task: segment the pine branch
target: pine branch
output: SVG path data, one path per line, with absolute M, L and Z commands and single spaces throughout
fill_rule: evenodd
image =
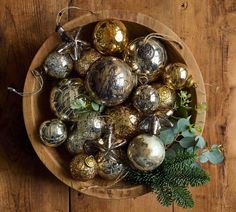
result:
M 193 208 L 194 206 L 194 201 L 193 201 L 191 193 L 184 187 L 175 187 L 174 189 L 173 187 L 173 191 L 172 193 L 176 203 L 181 207 L 186 208 Z

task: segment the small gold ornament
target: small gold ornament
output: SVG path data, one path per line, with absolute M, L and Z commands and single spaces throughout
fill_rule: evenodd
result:
M 43 66 L 46 73 L 52 77 L 59 79 L 61 79 L 67 77 L 70 73 L 72 71 L 73 63 L 72 59 L 69 54 L 65 54 L 61 53 L 61 54 L 56 51 L 50 53 L 45 60 Z
M 157 39 L 153 38 L 149 38 L 146 42 L 144 37 L 139 37 L 141 38 L 137 38 L 128 45 L 124 52 L 124 59 L 131 67 L 134 72 L 137 73 L 138 77 L 139 77 L 139 81 L 143 82 L 149 82 L 155 80 L 160 73 L 161 72 L 162 72 L 165 65 L 167 61 L 167 55 L 166 51 L 164 47 Z
M 110 180 L 114 180 L 118 178 L 120 174 L 124 171 L 124 166 L 121 162 L 120 160 L 110 157 L 110 155 L 105 155 L 105 153 L 103 152 L 99 152 L 96 156 L 96 158 L 98 166 L 98 172 L 99 176 L 103 178 L 103 179 Z
M 156 89 L 153 87 L 149 85 L 143 85 L 139 87 L 138 87 L 135 92 L 133 98 L 133 104 L 136 109 L 141 112 L 147 114 L 151 113 L 157 110 L 159 106 L 160 97 Z
M 92 155 L 80 154 L 76 156 L 75 156 L 71 162 L 70 165 L 70 171 L 71 175 L 74 179 L 79 180 L 85 181 L 93 179 L 97 173 L 97 165 L 96 161 Z
M 120 21 L 118 20 L 112 20 L 108 19 L 103 21 L 98 22 L 95 28 L 93 35 L 94 41 L 94 45 L 97 50 L 103 54 L 110 55 L 114 54 L 115 53 L 119 53 L 123 51 L 127 44 L 128 43 L 127 32 L 125 25 Z
M 174 104 L 176 99 L 176 94 L 174 89 L 172 89 L 165 85 L 155 84 L 151 85 L 155 88 L 156 88 L 160 98 L 159 106 L 163 108 L 169 108 L 173 107 Z
M 136 83 L 136 79 L 134 75 L 131 71 L 131 68 L 123 61 L 117 58 L 113 57 L 103 57 L 95 62 L 90 68 L 87 74 L 86 79 L 86 87 L 91 97 L 92 97 L 98 102 L 107 106 L 114 106 L 122 103 L 127 99 Z
M 162 142 L 158 137 L 154 135 L 144 134 L 140 134 L 132 140 L 129 144 L 127 152 L 128 157 L 134 167 L 142 171 L 150 171 L 158 167 L 163 161 L 165 157 L 165 148 Z
M 190 78 L 188 71 L 188 69 L 186 65 L 181 63 L 173 63 L 175 64 L 171 64 L 166 67 L 166 71 L 163 73 L 163 77 L 164 83 L 165 84 L 171 88 L 174 89 L 182 89 L 185 87 L 193 85 L 192 78 Z M 187 85 L 186 83 L 189 79 L 189 84 Z
M 60 145 L 66 140 L 67 136 L 67 129 L 65 124 L 60 120 L 56 119 L 51 119 L 53 120 L 50 120 L 43 122 L 40 126 L 39 132 L 40 138 L 43 144 L 44 144 L 51 147 L 56 147 Z
M 101 57 L 101 54 L 94 49 L 92 48 L 87 49 L 83 50 L 81 54 L 79 59 L 74 62 L 75 63 L 74 66 L 75 70 L 79 73 L 80 76 L 85 77 L 87 73 L 90 66 L 97 60 Z
M 83 84 L 83 81 L 79 78 L 74 78 L 70 79 L 65 79 L 60 81 L 52 90 L 50 96 L 50 105 L 52 110 L 59 119 L 70 121 L 77 121 L 79 117 L 82 113 L 89 112 L 94 110 L 99 111 L 101 107 L 90 99 L 89 97 L 84 94 L 85 92 L 85 88 Z
M 138 128 L 138 124 L 140 120 L 140 116 L 137 111 L 133 108 L 129 108 L 124 106 L 115 106 L 117 107 L 109 108 L 105 111 L 105 113 L 107 116 L 106 121 L 107 119 L 107 122 L 113 125 L 114 131 L 114 135 L 118 138 L 124 138 L 132 136 L 137 130 Z

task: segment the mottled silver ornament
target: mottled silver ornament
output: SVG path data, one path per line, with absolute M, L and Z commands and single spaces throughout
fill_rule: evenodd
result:
M 77 122 L 77 129 L 81 135 L 85 140 L 94 140 L 100 137 L 102 133 L 103 129 L 105 125 L 105 122 L 102 116 L 97 112 L 88 112 L 86 113 L 82 113 L 79 117 L 78 121 Z
M 124 171 L 124 166 L 120 160 L 115 159 L 111 157 L 110 156 L 109 154 L 107 155 L 106 156 L 104 152 L 99 152 L 96 156 L 95 158 L 97 162 L 98 166 L 98 172 L 99 176 L 103 178 L 103 179 L 110 180 L 114 180 L 118 178 L 120 174 Z
M 40 126 L 39 132 L 40 138 L 42 142 L 43 143 L 48 146 L 55 147 L 59 146 L 61 144 L 66 140 L 67 136 L 67 129 L 65 124 L 60 120 L 56 119 L 51 119 L 53 120 L 50 120 L 43 122 Z
M 131 42 L 125 50 L 124 53 L 124 60 L 131 66 L 133 71 L 138 74 L 140 81 L 145 80 L 145 82 L 149 82 L 154 80 L 159 74 L 163 69 L 166 64 L 167 60 L 167 54 L 165 49 L 161 42 L 155 38 L 151 38 L 145 41 L 145 37 L 139 37 L 141 38 L 137 38 Z
M 77 121 L 79 117 L 82 113 L 93 111 L 95 110 L 98 111 L 101 109 L 100 105 L 92 101 L 89 97 L 85 95 L 85 88 L 83 82 L 80 78 L 73 78 L 71 79 L 64 79 L 59 82 L 52 90 L 50 96 L 50 105 L 52 110 L 59 119 L 70 121 Z
M 90 68 L 87 74 L 86 79 L 86 87 L 90 95 L 98 102 L 103 104 L 107 106 L 114 106 L 122 103 L 127 99 L 136 83 L 136 79 L 132 72 L 130 67 L 123 61 L 117 58 L 113 57 L 103 57 L 95 62 Z
M 73 61 L 69 54 L 61 54 L 56 51 L 55 51 L 51 53 L 50 53 L 45 60 L 43 66 L 45 70 L 46 73 L 52 77 L 59 79 L 60 79 L 64 78 L 68 76 L 72 70 L 73 65 Z
M 140 85 L 136 90 L 133 96 L 133 104 L 136 109 L 141 112 L 147 114 L 152 113 L 158 109 L 160 100 L 159 95 L 156 89 L 149 85 Z
M 129 144 L 127 152 L 128 157 L 134 167 L 142 171 L 150 171 L 158 167 L 163 161 L 165 157 L 165 148 L 162 141 L 158 137 L 154 135 L 144 134 L 140 134 L 132 140 Z

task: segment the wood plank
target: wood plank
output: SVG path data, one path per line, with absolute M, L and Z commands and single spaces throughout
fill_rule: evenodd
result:
M 7 0 L 2 0 L 0 4 L 0 59 L 0 77 L 1 81 L 0 86 L 1 93 L 0 98 L 0 118 L 1 116 L 0 127 L 1 131 L 0 138 L 0 211 L 38 211 L 42 212 L 55 211 L 69 211 L 69 202 L 68 188 L 56 179 L 43 165 L 37 157 L 28 140 L 23 122 L 22 111 L 22 98 L 16 95 L 7 92 L 6 87 L 10 85 L 18 89 L 22 90 L 26 73 L 29 65 L 35 53 L 42 43 L 54 29 L 56 13 L 67 1 L 50 1 L 26 0 L 19 1 Z

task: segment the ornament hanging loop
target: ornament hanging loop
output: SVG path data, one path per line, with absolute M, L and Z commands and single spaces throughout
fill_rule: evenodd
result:
M 183 49 L 183 47 L 180 42 L 174 39 L 172 39 L 174 38 L 170 36 L 165 34 L 159 33 L 150 33 L 152 34 L 148 34 L 144 39 L 144 43 L 146 43 L 149 39 L 154 38 L 165 40 L 170 42 L 174 44 L 181 50 Z
M 20 92 L 15 89 L 16 88 L 11 87 L 7 87 L 7 88 L 9 91 L 14 93 L 20 96 L 24 97 L 29 96 L 33 96 L 41 92 L 43 88 L 44 82 L 40 68 L 36 69 L 31 70 L 31 73 L 33 76 L 37 81 L 39 85 L 39 88 L 36 90 L 32 92 Z

